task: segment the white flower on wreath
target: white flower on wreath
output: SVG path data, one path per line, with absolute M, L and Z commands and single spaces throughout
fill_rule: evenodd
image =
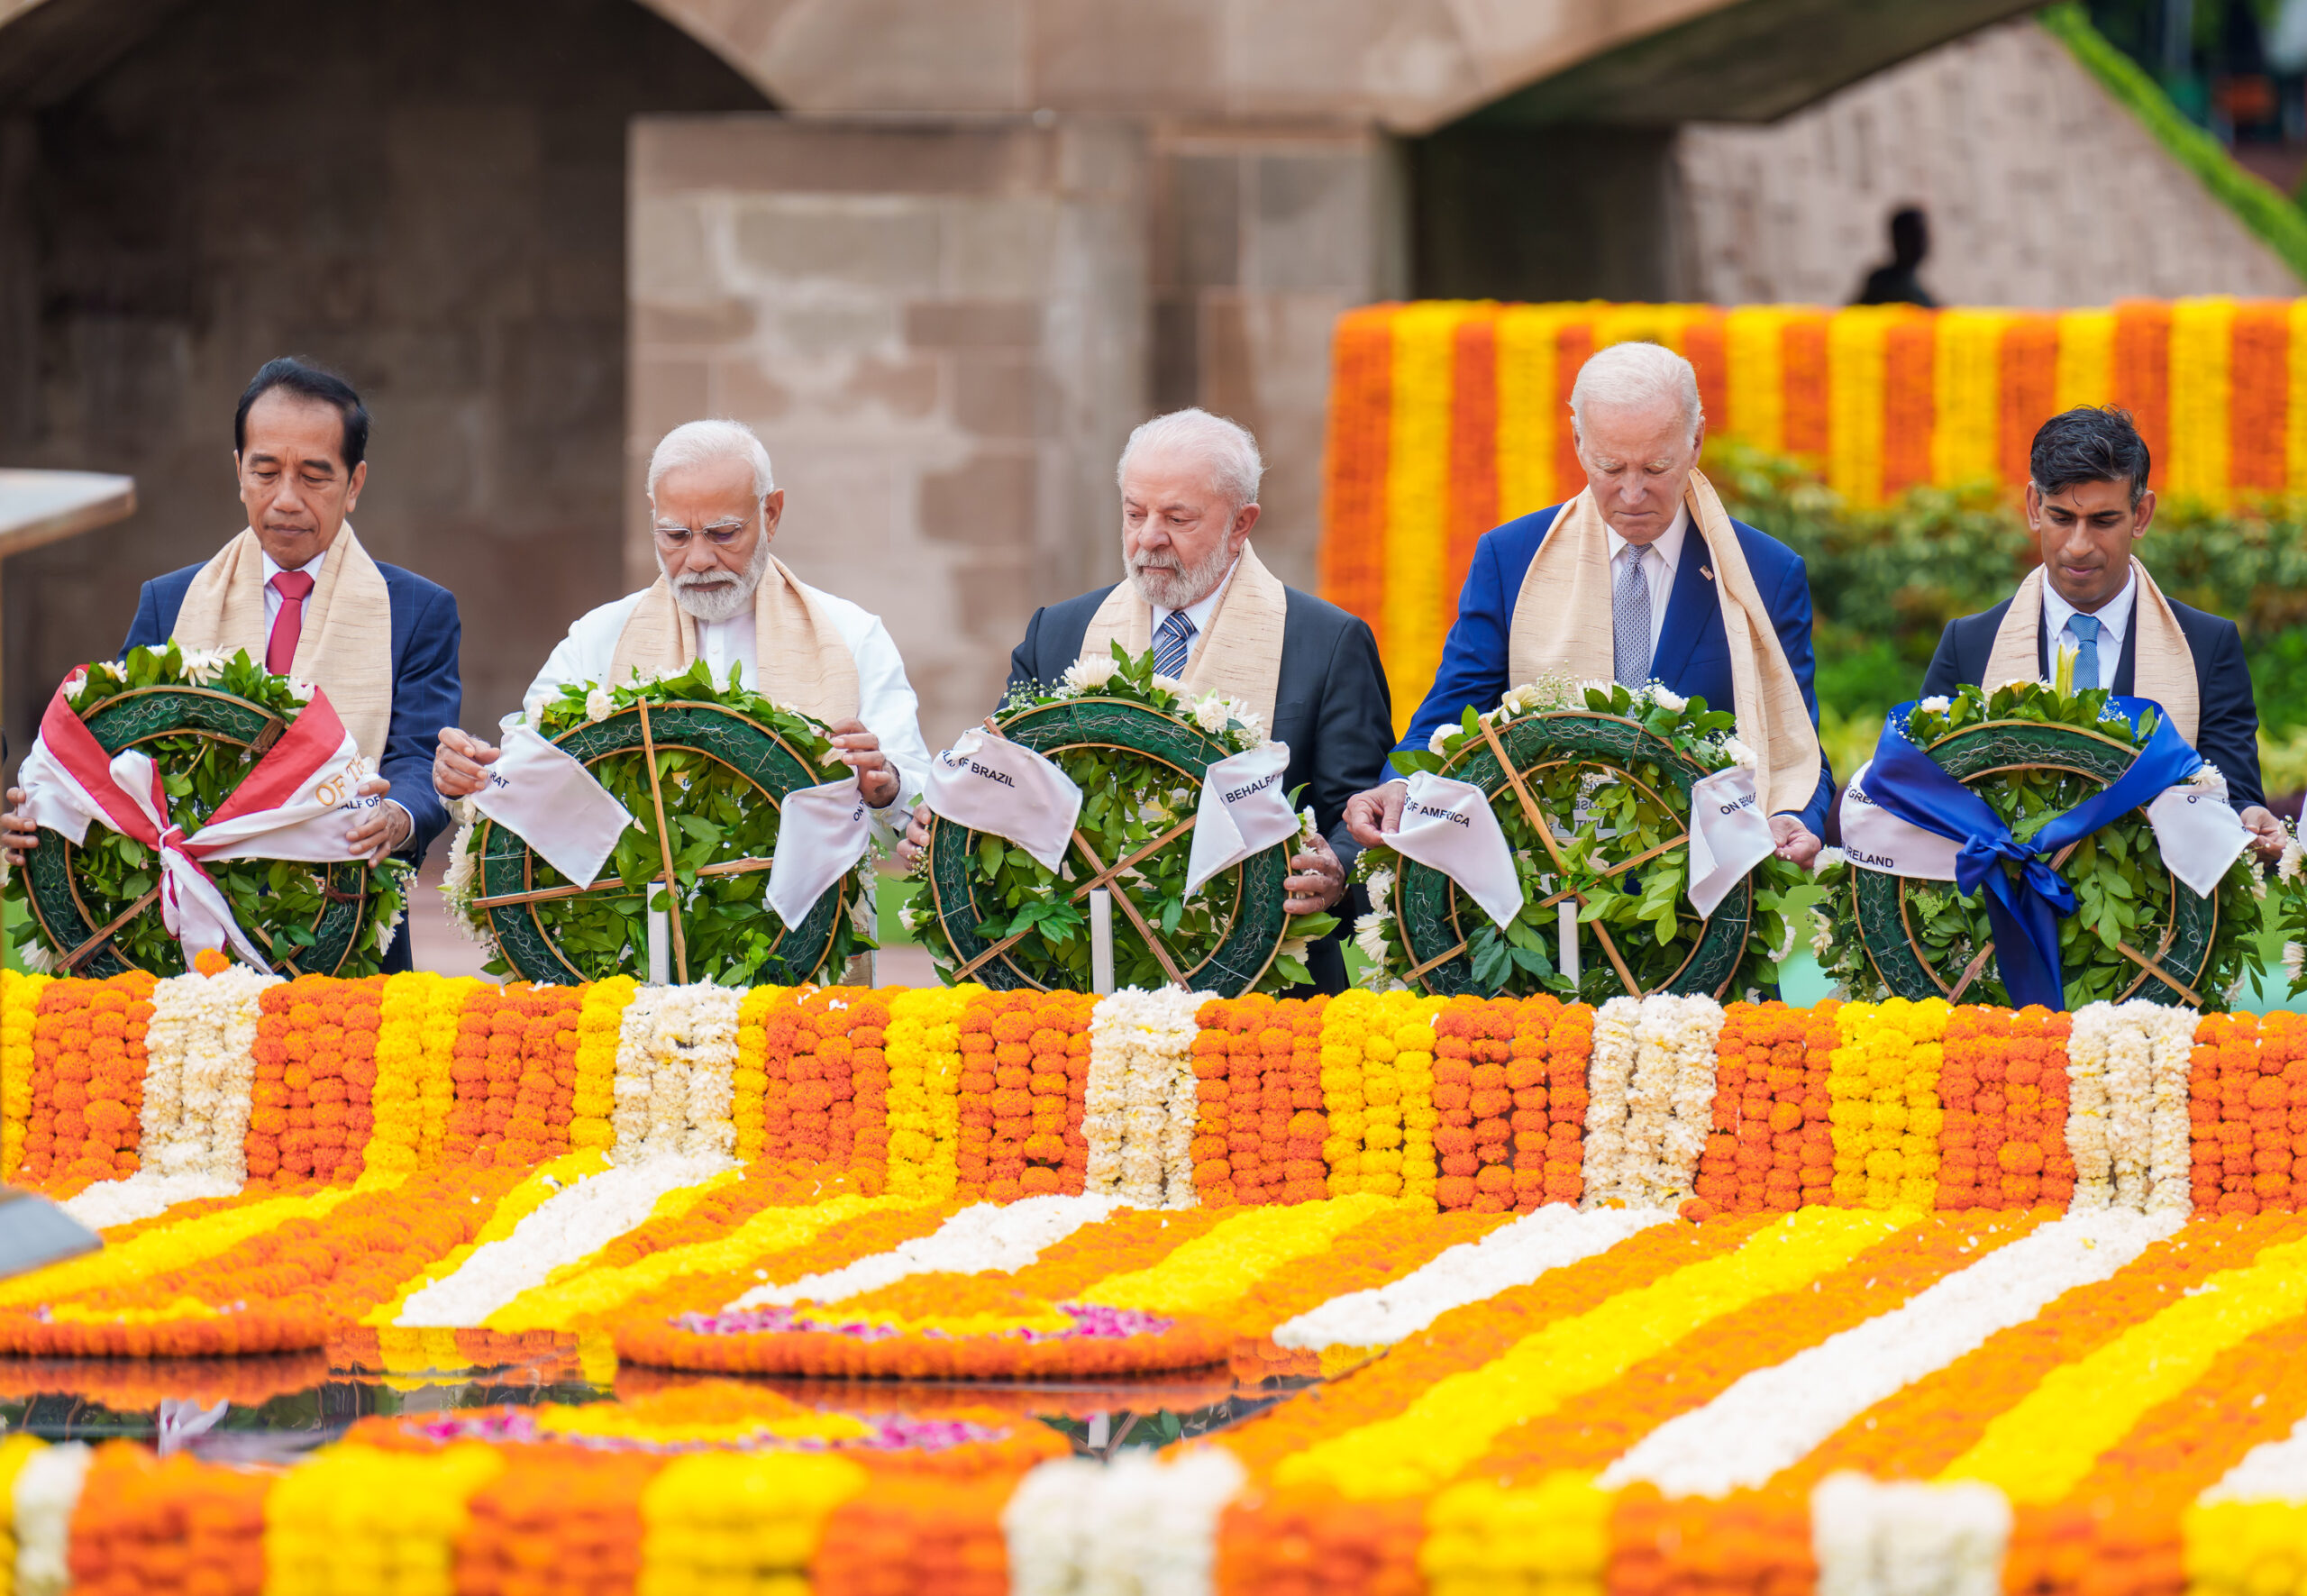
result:
M 1395 881 L 1394 872 L 1389 870 L 1379 870 L 1372 873 L 1365 883 L 1373 915 L 1380 917 L 1384 916 Z
M 2188 778 L 2187 786 L 2195 791 L 2203 792 L 2222 789 L 2224 785 L 2223 774 L 2214 763 L 2205 759 Z
M 1360 917 L 1355 923 L 1354 942 L 1359 950 L 1373 967 L 1384 967 L 1390 955 L 1383 932 L 1387 917 L 1381 912 L 1373 912 Z
M 1309 805 L 1301 809 L 1299 816 L 1299 843 L 1301 848 L 1311 846 L 1321 838 L 1314 809 Z
M 2282 956 L 2285 970 L 2291 980 L 2295 984 L 2300 980 L 2303 969 L 2307 969 L 2307 948 L 2295 942 L 2287 942 L 2284 944 Z M 32 950 L 27 948 L 27 954 Z
M 1111 678 L 1115 665 L 1110 657 L 1079 660 L 1066 669 L 1062 677 L 1062 686 L 1077 695 L 1102 689 Z
M 2021 689 L 2029 688 L 2042 687 L 2047 688 L 2052 684 L 2038 678 L 2022 676 L 2007 679 L 1998 685 L 1992 691 L 1998 692 L 2009 689 Z
M 1822 962 L 1829 956 L 1832 945 L 1833 923 L 1825 913 L 1814 907 L 1810 911 L 1813 926 L 1813 933 L 1810 943 L 1814 955 Z
M 1498 708 L 1501 718 L 1531 711 L 1538 707 L 1545 699 L 1538 683 L 1533 682 L 1510 689 L 1501 696 Z
M 1458 722 L 1445 722 L 1436 729 L 1430 736 L 1428 744 L 1429 752 L 1437 755 L 1445 754 L 1447 743 L 1460 734 L 1462 727 Z
M 1184 685 L 1181 679 L 1157 672 L 1151 679 L 1151 685 L 1154 689 L 1175 695 L 1181 695 Z
M 1719 745 L 1721 752 L 1736 764 L 1751 770 L 1758 767 L 1758 757 L 1755 752 L 1735 735 L 1723 737 Z
M 1947 695 L 1933 695 L 1921 699 L 1917 707 L 1923 712 L 1933 714 L 1946 714 L 1951 711 L 1952 700 Z
M 1199 728 L 1211 734 L 1222 734 L 1236 717 L 1233 712 L 1233 701 L 1221 695 L 1213 693 L 1205 696 L 1195 703 L 1192 709 L 1192 719 Z
M 197 685 L 208 685 L 221 679 L 228 658 L 219 650 L 187 650 L 182 655 L 182 665 L 186 679 Z
M 293 700 L 301 704 L 310 702 L 317 690 L 315 684 L 287 678 L 287 694 Z
M 1653 681 L 1646 689 L 1651 703 L 1672 713 L 1681 713 L 1688 707 L 1688 698 L 1675 693 L 1658 683 Z
M 1283 939 L 1279 947 L 1277 956 L 1303 962 L 1308 954 L 1311 938 L 1300 935 Z
M 100 673 L 115 680 L 124 681 L 126 678 L 124 670 L 116 662 L 109 660 L 94 661 L 90 668 L 91 675 Z
M 1813 865 L 1813 873 L 1821 872 L 1842 865 L 1847 862 L 1847 856 L 1844 849 L 1837 847 L 1822 848 L 1815 858 Z
M 2294 881 L 2302 878 L 2302 863 L 2307 863 L 2307 848 L 2303 848 L 2297 835 L 2294 834 L 2287 836 L 2277 867 L 2277 879 L 2286 882 Z
M 614 712 L 616 707 L 612 692 L 607 688 L 597 685 L 588 691 L 585 699 L 586 713 L 588 723 L 604 720 Z
M 901 925 L 908 935 L 916 934 L 923 921 L 914 899 L 909 898 L 900 907 L 899 917 Z

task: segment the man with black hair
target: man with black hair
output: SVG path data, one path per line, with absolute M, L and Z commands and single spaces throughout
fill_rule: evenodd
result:
M 248 526 L 209 561 L 146 581 L 123 649 L 165 646 L 171 638 L 186 649 L 247 652 L 271 670 L 322 688 L 377 775 L 359 789 L 363 796 L 387 795 L 347 833 L 351 848 L 374 862 L 397 854 L 416 864 L 448 817 L 429 778 L 436 734 L 460 718 L 460 617 L 451 592 L 409 571 L 371 559 L 348 521 L 365 484 L 369 417 L 354 388 L 332 373 L 286 357 L 263 365 L 242 396 L 234 419 L 234 464 Z M 22 811 L 23 791 L 12 789 L 0 834 L 12 864 L 37 841 L 38 828 Z M 384 961 L 388 971 L 413 968 L 405 928 Z
M 2157 497 L 2148 487 L 2150 454 L 2127 412 L 2084 406 L 2055 416 L 2036 433 L 2024 508 L 2042 561 L 2012 597 L 1983 613 L 1949 622 L 1922 685 L 1925 697 L 1953 695 L 1964 682 L 1993 688 L 2014 679 L 2047 679 L 2056 648 L 2076 650 L 2075 685 L 2147 698 L 2160 705 L 2189 743 L 2225 776 L 2230 799 L 2263 857 L 2276 857 L 2284 845 L 2282 826 L 2265 806 L 2257 743 L 2257 716 L 2248 665 L 2235 623 L 2166 597 L 2133 552 L 2153 520 Z
M 1852 304 L 1861 306 L 1908 304 L 1933 309 L 1937 302 L 1919 282 L 1919 268 L 1929 254 L 1929 241 L 1927 214 L 1919 207 L 1907 205 L 1890 216 L 1887 228 L 1892 260 L 1871 271 Z

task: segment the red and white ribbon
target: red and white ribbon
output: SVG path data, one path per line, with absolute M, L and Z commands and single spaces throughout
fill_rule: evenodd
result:
M 227 944 L 259 969 L 273 962 L 247 938 L 202 862 L 253 858 L 331 863 L 358 857 L 346 842 L 359 811 L 382 800 L 355 795 L 369 771 L 333 707 L 319 690 L 203 827 L 188 836 L 169 818 L 166 791 L 151 759 L 132 748 L 108 757 L 68 702 L 86 675 L 78 670 L 60 686 L 43 716 L 40 736 L 20 767 L 19 784 L 26 794 L 23 813 L 79 845 L 95 821 L 157 852 L 162 873 L 160 898 L 165 925 L 190 957 Z

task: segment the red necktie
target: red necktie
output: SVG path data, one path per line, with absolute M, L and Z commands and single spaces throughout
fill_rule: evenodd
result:
M 271 578 L 269 585 L 282 600 L 271 629 L 265 657 L 266 670 L 277 675 L 287 675 L 291 671 L 300 638 L 305 601 L 315 586 L 315 579 L 305 570 L 281 571 Z

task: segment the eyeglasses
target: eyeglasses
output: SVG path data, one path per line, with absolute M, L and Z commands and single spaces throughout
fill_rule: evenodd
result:
M 726 547 L 751 524 L 748 521 L 733 520 L 716 523 L 701 529 L 693 530 L 685 526 L 656 525 L 652 529 L 657 544 L 669 551 L 677 552 L 687 548 L 694 537 L 701 536 L 715 547 Z

